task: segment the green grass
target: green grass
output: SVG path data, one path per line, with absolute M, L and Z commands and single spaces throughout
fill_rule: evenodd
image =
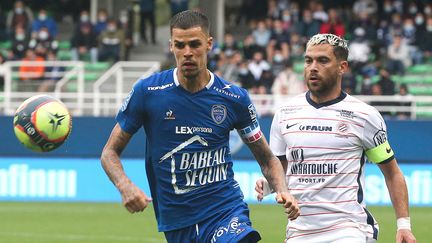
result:
M 0 242 L 20 243 L 81 242 L 97 243 L 114 242 L 139 242 L 152 243 L 165 242 L 163 234 L 157 232 L 156 223 L 153 212 L 151 208 L 139 214 L 129 214 L 120 204 L 108 203 L 34 203 L 0 202 Z M 260 231 L 263 238 L 262 243 L 283 242 L 286 220 L 282 208 L 277 205 L 266 205 L 256 204 L 251 206 L 251 218 L 256 229 Z M 380 224 L 380 238 L 378 242 L 386 243 L 395 241 L 395 221 L 392 207 L 371 207 L 370 210 Z M 430 242 L 432 235 L 430 228 L 430 218 L 432 214 L 432 208 L 411 208 L 413 230 L 419 242 Z

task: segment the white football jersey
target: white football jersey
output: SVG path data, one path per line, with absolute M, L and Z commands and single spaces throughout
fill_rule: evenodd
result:
M 310 99 L 310 92 L 293 97 L 288 103 L 276 111 L 271 127 L 270 138 L 270 146 L 274 154 L 279 157 L 284 157 L 288 162 L 286 177 L 289 191 L 298 201 L 302 213 L 295 221 L 290 221 L 287 227 L 287 240 L 294 239 L 301 241 L 303 237 L 319 236 L 323 233 L 331 233 L 342 228 L 356 228 L 361 230 L 370 238 L 377 238 L 378 230 L 377 223 L 365 207 L 364 192 L 364 166 L 366 159 L 375 163 L 383 163 L 391 161 L 394 157 L 393 152 L 388 143 L 385 123 L 379 112 L 373 107 L 343 92 L 337 99 L 325 103 L 317 104 Z

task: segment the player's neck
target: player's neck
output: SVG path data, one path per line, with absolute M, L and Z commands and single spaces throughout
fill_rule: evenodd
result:
M 182 76 L 179 72 L 178 80 L 181 86 L 186 90 L 192 93 L 195 93 L 203 89 L 209 83 L 210 79 L 210 74 L 208 70 L 205 70 L 198 75 L 194 77 L 186 77 Z
M 310 93 L 310 97 L 315 103 L 320 104 L 334 100 L 338 98 L 341 94 L 342 90 L 340 89 L 336 89 L 329 93 L 322 93 L 312 92 Z

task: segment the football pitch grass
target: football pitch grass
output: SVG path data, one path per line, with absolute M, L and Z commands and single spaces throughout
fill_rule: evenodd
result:
M 139 214 L 130 214 L 118 203 L 53 203 L 19 202 L 0 202 L 0 242 L 11 243 L 23 243 L 27 242 L 38 243 L 87 242 L 91 243 L 122 242 L 135 242 L 152 243 L 165 242 L 163 234 L 157 232 L 156 224 L 152 207 Z M 261 242 L 266 243 L 283 242 L 283 237 L 285 230 L 286 218 L 280 205 L 251 204 L 251 217 L 254 227 L 259 230 L 263 238 Z M 431 242 L 432 236 L 431 220 L 432 214 L 432 208 L 424 207 L 411 208 L 411 214 L 413 229 L 419 243 Z M 392 207 L 368 207 L 380 224 L 380 237 L 378 242 L 386 243 L 395 242 L 395 221 Z

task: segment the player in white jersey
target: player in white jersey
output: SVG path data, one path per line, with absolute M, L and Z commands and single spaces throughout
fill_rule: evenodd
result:
M 286 242 L 375 242 L 378 236 L 378 224 L 366 208 L 364 190 L 364 166 L 366 159 L 377 164 L 383 173 L 397 218 L 397 229 L 396 242 L 417 242 L 411 231 L 408 206 L 408 194 L 404 177 L 398 165 L 387 138 L 386 125 L 380 113 L 374 108 L 343 92 L 341 88 L 342 75 L 347 69 L 348 48 L 346 40 L 331 34 L 317 34 L 309 40 L 305 54 L 304 75 L 309 91 L 295 97 L 277 110 L 272 123 L 270 135 L 270 146 L 275 155 L 279 157 L 285 170 L 288 188 L 291 194 L 297 198 L 302 214 L 294 221 L 289 221 L 286 230 Z M 256 184 L 259 201 L 271 191 L 265 179 L 259 179 Z

